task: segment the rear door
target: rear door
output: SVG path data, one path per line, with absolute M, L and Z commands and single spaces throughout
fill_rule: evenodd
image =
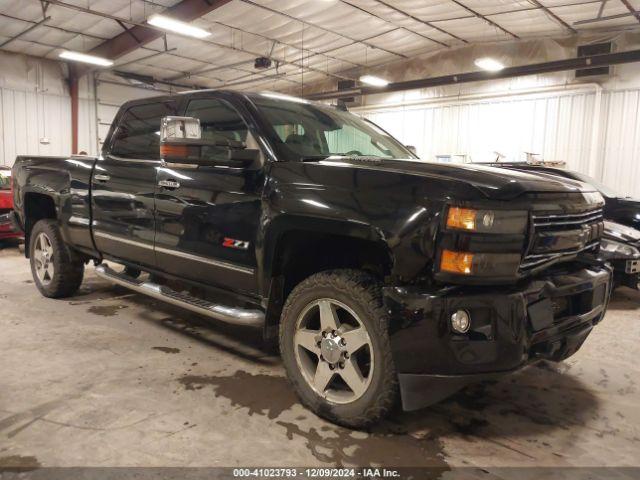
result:
M 257 292 L 256 274 L 256 241 L 261 211 L 261 196 L 264 177 L 262 159 L 254 165 L 243 167 L 233 167 L 224 163 L 229 149 L 220 147 L 209 147 L 207 155 L 212 160 L 220 159 L 220 164 L 195 167 L 167 164 L 158 169 L 156 196 L 156 255 L 159 269 L 168 273 L 210 285 L 250 294 Z M 210 95 L 206 97 L 189 99 L 184 115 L 199 118 L 201 123 L 203 138 L 247 143 L 247 148 L 259 148 L 242 117 L 232 105 Z
M 103 158 L 96 163 L 92 180 L 93 233 L 97 249 L 102 253 L 138 264 L 153 267 L 156 263 L 154 248 L 155 224 L 155 208 L 154 191 L 156 183 L 157 169 L 160 165 L 159 150 L 159 131 L 162 117 L 176 114 L 176 103 L 171 101 L 157 102 L 133 105 L 120 115 L 112 135 L 112 139 Z

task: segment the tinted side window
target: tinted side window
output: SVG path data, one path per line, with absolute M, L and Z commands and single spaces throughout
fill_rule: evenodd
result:
M 224 145 L 230 145 L 243 144 L 247 142 L 248 132 L 248 128 L 240 115 L 229 105 L 222 101 L 217 99 L 210 98 L 208 99 L 197 99 L 189 102 L 185 115 L 199 119 L 202 131 L 202 138 L 208 140 L 219 142 L 221 147 L 208 147 L 203 150 L 203 155 L 210 157 L 220 157 L 221 160 L 227 157 L 228 149 Z
M 159 138 L 160 124 L 162 117 L 176 114 L 174 103 L 155 103 L 135 106 L 128 109 L 120 120 L 111 149 L 112 154 L 120 157 L 140 159 L 159 159 Z

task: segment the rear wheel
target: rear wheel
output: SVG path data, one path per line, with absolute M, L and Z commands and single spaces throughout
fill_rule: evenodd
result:
M 351 270 L 337 270 L 313 275 L 298 285 L 288 298 L 282 316 L 280 331 L 280 349 L 289 378 L 303 403 L 317 414 L 339 424 L 354 428 L 363 428 L 379 421 L 393 408 L 398 398 L 397 380 L 387 334 L 388 318 L 382 305 L 379 283 L 366 272 Z
M 62 239 L 59 228 L 54 220 L 46 219 L 37 222 L 31 231 L 30 240 L 30 259 L 32 274 L 36 286 L 43 295 L 50 298 L 59 298 L 71 296 L 76 292 L 82 282 L 84 270 L 84 263 L 74 256 Z

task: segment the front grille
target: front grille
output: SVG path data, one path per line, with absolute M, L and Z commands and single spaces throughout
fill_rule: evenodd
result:
M 603 216 L 603 210 L 599 208 L 584 212 L 560 214 L 542 214 L 536 213 L 532 215 L 532 232 L 528 252 L 523 258 L 520 268 L 521 272 L 526 272 L 543 266 L 548 263 L 570 259 L 583 252 L 597 249 L 604 229 Z
M 573 228 L 577 225 L 599 222 L 603 221 L 603 209 L 598 209 L 587 212 L 572 214 L 562 214 L 540 215 L 536 214 L 532 215 L 532 219 L 535 230 L 550 228 L 557 229 L 569 229 Z

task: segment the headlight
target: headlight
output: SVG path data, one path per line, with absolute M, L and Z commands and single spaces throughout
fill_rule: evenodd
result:
M 515 275 L 520 265 L 521 258 L 520 254 L 490 253 L 475 253 L 451 251 L 446 249 L 442 251 L 440 262 L 440 271 L 450 273 L 467 276 L 492 277 L 509 277 Z
M 461 208 L 452 206 L 448 209 L 446 225 L 448 229 L 461 230 L 472 232 L 503 234 L 524 234 L 528 220 L 528 212 L 523 210 L 515 210 L 511 211 Z
M 640 255 L 640 251 L 636 248 L 630 245 L 607 239 L 602 239 L 601 244 L 601 249 L 609 253 L 626 257 L 631 256 L 636 256 Z
M 640 231 L 630 227 L 613 222 L 609 221 L 604 222 L 605 229 L 605 233 L 618 239 L 624 241 L 640 241 Z

